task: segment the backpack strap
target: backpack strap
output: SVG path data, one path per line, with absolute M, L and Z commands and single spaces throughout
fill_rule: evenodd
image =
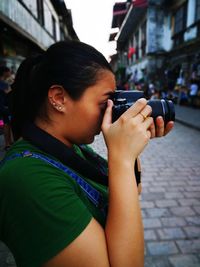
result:
M 21 153 L 17 153 L 5 158 L 1 161 L 0 162 L 0 167 L 7 161 L 12 160 L 16 158 L 24 158 L 29 157 L 38 159 L 42 160 L 52 166 L 63 171 L 79 184 L 79 185 L 86 195 L 91 202 L 102 211 L 105 213 L 106 212 L 105 205 L 103 202 L 103 197 L 101 193 L 88 183 L 81 177 L 75 172 L 71 169 L 59 162 L 41 154 L 31 152 L 27 150 L 28 151 L 24 151 Z
M 56 138 L 32 123 L 28 123 L 24 125 L 22 137 L 33 145 L 49 155 L 50 155 L 57 159 L 65 165 L 70 167 L 71 169 L 75 170 L 83 176 L 88 178 L 91 180 L 103 185 L 108 186 L 108 177 L 107 173 L 102 172 L 102 168 L 100 168 L 95 164 L 93 164 L 89 161 L 84 159 L 79 155 L 75 152 L 73 148 L 67 146 L 62 142 Z

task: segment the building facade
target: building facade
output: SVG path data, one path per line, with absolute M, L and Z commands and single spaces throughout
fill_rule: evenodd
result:
M 159 88 L 167 85 L 171 90 L 177 82 L 187 85 L 192 77 L 200 78 L 200 0 L 179 0 L 175 1 L 167 0 L 136 0 L 134 1 L 127 1 L 128 8 L 121 24 L 117 26 L 115 22 L 120 15 L 113 12 L 113 20 L 112 27 L 119 27 L 119 31 L 115 37 L 117 44 L 117 55 L 111 63 L 114 66 L 119 78 L 128 79 L 131 83 L 140 82 L 157 82 Z
M 70 11 L 68 11 L 63 0 L 2 0 L 0 2 L 0 63 L 12 68 L 15 71 L 23 59 L 27 56 L 33 53 L 37 53 L 45 49 L 56 41 L 63 40 L 67 38 L 72 39 L 78 39 L 78 38 L 73 28 Z

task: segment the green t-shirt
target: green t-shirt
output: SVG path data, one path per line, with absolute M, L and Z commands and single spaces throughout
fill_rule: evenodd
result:
M 38 267 L 50 259 L 57 254 L 75 239 L 86 227 L 93 216 L 103 227 L 105 223 L 105 219 L 103 213 L 90 201 L 77 183 L 63 171 L 52 166 L 42 160 L 29 157 L 25 158 L 17 158 L 6 161 L 0 169 L 0 239 L 9 247 L 15 258 L 18 267 Z M 27 150 L 45 155 L 47 155 L 27 142 L 22 140 L 15 143 L 7 155 L 7 156 Z M 107 197 L 107 188 L 87 179 L 85 179 L 100 191 L 106 199 Z M 74 147 L 76 153 L 82 156 L 81 152 L 78 147 Z

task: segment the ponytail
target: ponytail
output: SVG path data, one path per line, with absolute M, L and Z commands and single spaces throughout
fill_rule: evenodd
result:
M 13 98 L 11 110 L 12 118 L 12 127 L 14 138 L 16 141 L 21 135 L 21 133 L 25 123 L 30 120 L 33 119 L 34 115 L 34 111 L 33 104 L 34 104 L 31 100 L 31 90 L 32 88 L 31 83 L 31 79 L 32 73 L 38 64 L 40 64 L 42 59 L 42 55 L 36 55 L 28 58 L 23 61 L 18 69 L 17 73 L 16 74 L 15 80 L 12 86 L 13 93 Z

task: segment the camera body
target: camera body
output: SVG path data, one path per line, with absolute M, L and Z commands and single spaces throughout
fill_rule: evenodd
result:
M 114 104 L 113 108 L 112 119 L 113 122 L 117 120 L 128 108 L 132 106 L 134 102 L 136 102 L 139 98 L 143 98 L 145 94 L 141 91 L 136 90 L 128 91 L 116 90 L 112 96 L 112 100 Z M 152 112 L 151 116 L 152 116 L 154 120 L 159 116 L 162 116 L 164 120 L 165 126 L 170 120 L 174 121 L 175 119 L 175 108 L 173 102 L 170 100 L 161 99 L 157 99 L 155 100 L 148 100 L 148 106 L 149 104 L 152 108 Z

